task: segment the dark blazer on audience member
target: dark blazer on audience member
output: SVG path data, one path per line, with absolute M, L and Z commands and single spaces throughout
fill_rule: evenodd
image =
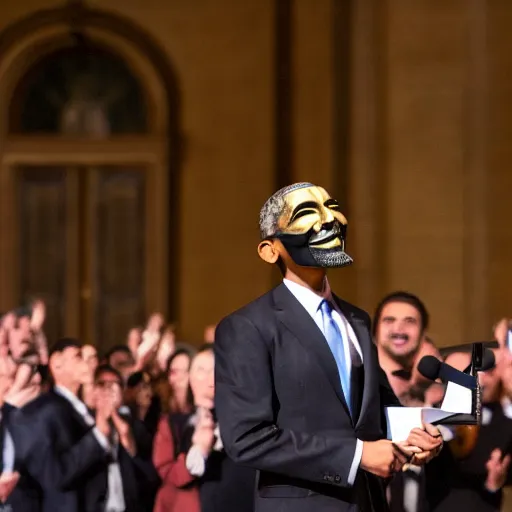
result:
M 379 364 L 370 333 L 370 320 L 367 313 L 344 301 L 334 297 L 338 306 L 355 332 L 363 353 L 363 365 L 352 384 L 353 419 L 349 414 L 336 364 L 325 338 L 310 315 L 285 285 L 281 285 L 223 320 L 217 328 L 215 341 L 216 407 L 222 439 L 227 452 L 239 463 L 251 466 L 259 470 L 256 494 L 256 512 L 315 512 L 382 511 L 387 509 L 382 479 L 359 469 L 354 486 L 347 484 L 356 446 L 356 439 L 372 441 L 384 438 L 383 405 L 399 405 Z
M 19 411 L 16 420 L 16 428 L 12 432 L 16 448 L 17 465 L 23 473 L 28 475 L 38 482 L 42 490 L 42 512 L 103 512 L 107 486 L 105 481 L 108 461 L 108 454 L 98 442 L 91 429 L 65 398 L 51 391 L 42 395 Z
M 503 491 L 488 492 L 484 486 L 487 474 L 485 465 L 494 449 L 498 448 L 502 451 L 503 455 L 512 454 L 512 420 L 504 415 L 502 406 L 498 403 L 485 405 L 492 413 L 490 424 L 481 425 L 475 447 L 471 453 L 463 459 L 457 460 L 452 454 L 448 446 L 444 447 L 440 455 L 426 466 L 426 481 L 427 487 L 426 494 L 431 512 L 452 512 L 456 510 L 471 512 L 496 512 L 502 510 Z M 512 483 L 512 473 L 509 469 L 507 485 Z
M 20 472 L 20 478 L 16 486 L 4 504 L 0 504 L 0 512 L 6 511 L 19 512 L 41 512 L 41 490 L 38 484 L 26 473 Z M 0 425 L 0 475 L 3 471 L 3 455 L 5 428 L 7 428 L 12 436 L 12 432 L 16 430 L 16 417 L 19 410 L 9 404 L 5 403 L 2 407 L 2 419 Z M 15 459 L 14 471 L 19 470 Z M 16 445 L 15 447 L 15 455 L 16 453 Z

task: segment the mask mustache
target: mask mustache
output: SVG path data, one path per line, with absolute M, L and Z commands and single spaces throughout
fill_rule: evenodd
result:
M 340 225 L 340 223 L 335 221 L 327 224 L 324 224 L 319 232 L 314 234 L 309 237 L 309 244 L 316 244 L 329 241 L 333 238 L 339 236 L 342 232 Z
M 409 336 L 406 334 L 398 333 L 394 333 L 390 335 L 390 337 L 391 339 L 398 340 L 408 341 L 409 340 Z

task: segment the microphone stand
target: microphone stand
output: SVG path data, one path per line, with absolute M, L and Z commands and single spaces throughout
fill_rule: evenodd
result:
M 481 425 L 481 412 L 482 408 L 481 399 L 481 388 L 478 377 L 478 371 L 482 370 L 484 349 L 482 343 L 474 343 L 472 347 L 472 353 L 471 364 L 469 370 L 469 374 L 475 378 L 476 382 L 476 388 L 472 392 L 472 415 L 475 417 L 476 425 Z

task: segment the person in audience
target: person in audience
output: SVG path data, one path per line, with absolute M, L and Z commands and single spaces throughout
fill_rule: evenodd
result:
M 383 298 L 376 309 L 372 325 L 374 340 L 377 346 L 380 367 L 385 371 L 393 391 L 403 405 L 416 405 L 424 402 L 423 389 L 424 379 L 414 371 L 420 350 L 426 351 L 432 345 L 427 345 L 424 340 L 424 335 L 429 323 L 429 314 L 423 302 L 416 296 L 408 292 L 398 291 L 390 294 Z
M 16 432 L 17 424 L 14 420 L 16 411 L 35 399 L 41 392 L 40 357 L 36 349 L 29 349 L 20 357 L 15 375 L 11 382 L 8 390 L 4 390 L 0 395 L 0 403 L 2 407 L 0 419 L 0 452 L 1 456 L 0 487 L 0 512 L 20 511 L 27 512 L 40 512 L 41 496 L 37 483 L 28 475 L 20 474 L 17 462 L 17 455 L 12 434 Z
M 501 510 L 503 501 L 503 486 L 510 482 L 510 460 L 512 453 L 512 410 L 509 397 L 512 397 L 512 371 L 507 375 L 508 360 L 512 361 L 498 334 L 497 338 L 501 346 L 500 350 L 495 350 L 496 366 L 491 370 L 478 373 L 482 391 L 482 425 L 473 427 L 463 426 L 453 429 L 453 438 L 447 444 L 447 448 L 439 459 L 439 463 L 427 469 L 427 495 L 431 512 L 452 512 L 454 508 L 462 508 L 470 512 L 493 512 Z M 447 357 L 445 362 L 461 371 L 470 364 L 471 358 L 470 353 L 454 352 Z
M 175 351 L 170 357 L 167 364 L 167 374 L 170 391 L 168 407 L 168 411 L 178 417 L 179 415 L 186 416 L 192 412 L 193 404 L 193 400 L 190 392 L 189 381 L 189 373 L 191 362 L 193 355 L 192 351 L 182 348 Z
M 253 510 L 255 474 L 253 470 L 235 465 L 224 452 L 214 411 L 214 358 L 212 344 L 205 344 L 193 358 L 190 370 L 190 387 L 194 402 L 195 411 L 189 415 L 186 423 L 174 421 L 176 417 L 171 414 L 161 419 L 155 440 L 153 451 L 153 459 L 163 483 L 156 497 L 155 512 L 171 512 L 185 510 L 189 512 L 244 512 Z
M 20 473 L 35 480 L 42 494 L 41 512 L 80 512 L 86 510 L 106 510 L 107 502 L 112 510 L 123 512 L 122 504 L 116 499 L 115 481 L 98 481 L 95 476 L 100 472 L 107 474 L 109 464 L 113 455 L 112 437 L 114 429 L 118 430 L 122 427 L 115 410 L 115 396 L 111 394 L 101 394 L 96 397 L 96 415 L 95 420 L 77 394 L 87 374 L 87 367 L 81 355 L 81 343 L 74 339 L 64 338 L 57 341 L 50 351 L 49 366 L 54 385 L 51 391 L 40 396 L 18 411 L 15 417 L 16 428 L 12 433 L 20 467 Z
M 132 354 L 131 350 L 125 345 L 116 345 L 109 350 L 105 356 L 105 362 L 114 368 L 122 375 L 125 382 L 135 369 L 136 361 Z
M 100 365 L 96 370 L 94 376 L 95 402 L 113 400 L 113 406 L 111 420 L 113 424 L 110 440 L 112 446 L 111 455 L 107 468 L 98 468 L 93 479 L 89 482 L 91 502 L 99 504 L 103 503 L 102 494 L 105 483 L 109 482 L 109 492 L 107 498 L 106 511 L 139 512 L 151 512 L 157 483 L 157 476 L 151 461 L 150 439 L 146 435 L 137 419 L 132 417 L 123 405 L 123 379 L 119 372 L 109 365 Z M 100 493 L 95 500 L 91 499 L 94 493 Z
M 144 425 L 149 435 L 153 438 L 155 434 L 160 414 L 160 404 L 153 393 L 150 374 L 141 370 L 132 374 L 128 378 L 126 386 L 125 401 L 126 405 L 130 408 L 131 415 L 141 421 Z
M 436 402 L 442 398 L 444 392 L 442 387 L 427 380 L 420 375 L 416 368 L 419 361 L 426 355 L 433 355 L 441 360 L 441 356 L 435 347 L 426 337 L 425 333 L 429 323 L 429 312 L 419 297 L 408 292 L 398 291 L 389 294 L 381 300 L 376 309 L 372 325 L 374 340 L 378 350 L 379 364 L 386 374 L 393 391 L 404 406 L 423 406 L 427 400 Z M 425 493 L 425 474 L 423 468 L 409 464 L 405 470 L 396 474 L 390 481 L 387 490 L 388 501 L 392 512 L 427 512 L 428 508 Z M 429 393 L 430 387 L 435 390 Z

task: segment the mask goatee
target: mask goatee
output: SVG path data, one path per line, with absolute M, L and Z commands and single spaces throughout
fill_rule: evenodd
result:
M 353 259 L 344 251 L 344 243 L 345 225 L 341 229 L 337 224 L 329 226 L 324 226 L 318 234 L 312 229 L 303 234 L 294 234 L 280 233 L 275 236 L 281 241 L 295 263 L 300 266 L 310 267 L 331 268 L 338 268 L 347 266 L 353 263 Z M 331 241 L 333 236 L 338 236 L 342 244 L 337 247 L 322 249 L 314 246 L 313 243 L 320 241 L 326 244 L 329 237 L 329 233 L 331 233 Z M 319 240 L 321 235 L 323 240 Z

